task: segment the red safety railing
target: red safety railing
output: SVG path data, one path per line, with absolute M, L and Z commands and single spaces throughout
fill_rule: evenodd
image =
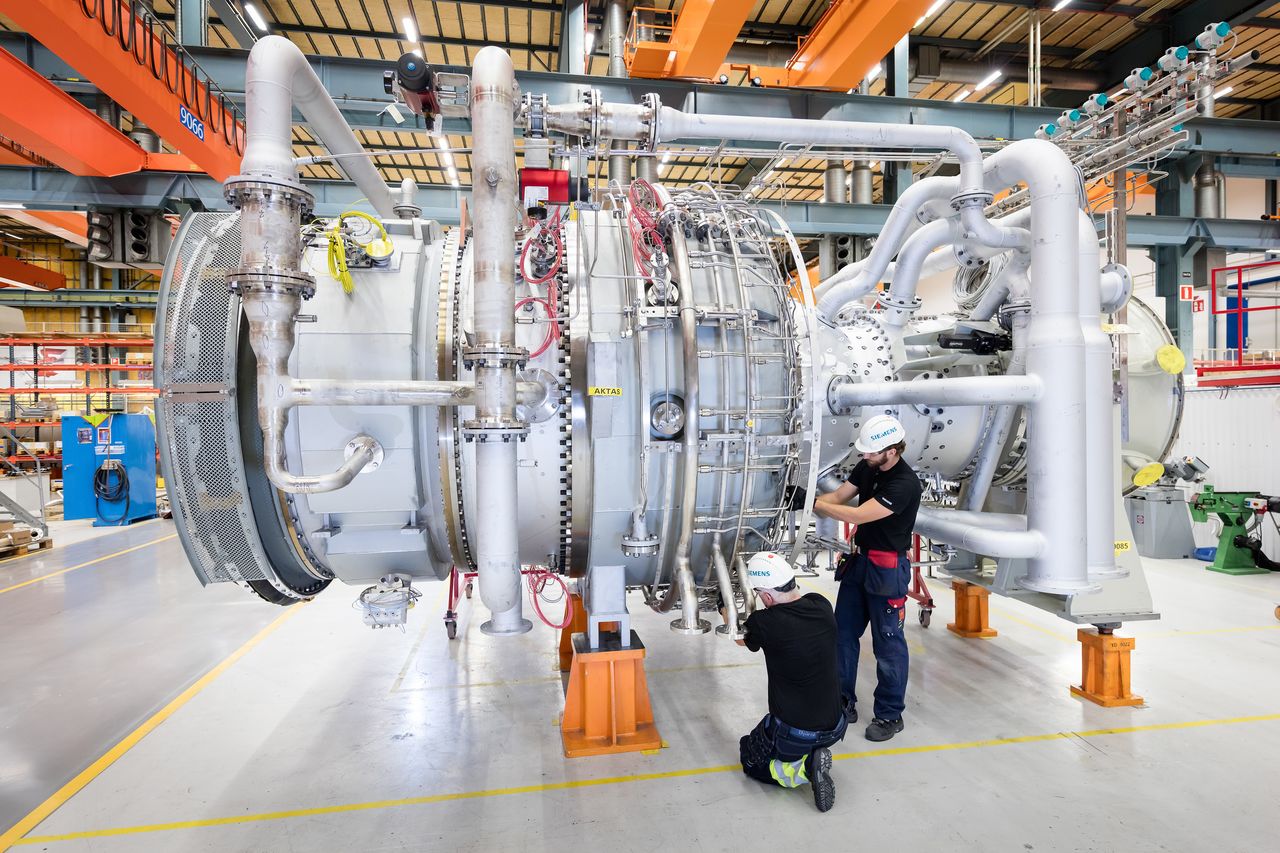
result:
M 1280 311 L 1280 300 L 1261 305 L 1247 305 L 1247 300 L 1264 298 L 1253 289 L 1261 285 L 1280 285 L 1280 261 L 1266 261 L 1211 269 L 1210 322 L 1216 324 L 1218 316 L 1225 316 L 1228 324 L 1234 323 L 1236 347 L 1208 351 L 1207 358 L 1197 359 L 1195 364 L 1197 375 L 1201 377 L 1200 385 L 1249 385 L 1280 384 L 1280 350 L 1272 349 L 1249 352 L 1244 318 L 1251 312 Z M 1221 286 L 1223 298 L 1235 298 L 1235 306 L 1220 305 L 1219 292 Z M 1280 296 L 1279 286 L 1267 291 L 1266 296 Z M 1260 374 L 1265 373 L 1273 375 L 1237 376 L 1241 373 Z

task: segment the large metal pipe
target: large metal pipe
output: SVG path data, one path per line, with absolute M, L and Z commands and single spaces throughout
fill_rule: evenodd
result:
M 846 171 L 842 161 L 830 161 L 824 173 L 824 187 L 823 202 L 837 204 L 846 202 L 848 196 L 848 188 L 846 184 Z M 820 276 L 824 279 L 834 275 L 838 267 L 838 236 L 829 234 L 822 237 L 819 247 L 820 263 Z
M 1085 470 L 1087 499 L 1085 503 L 1088 576 L 1095 580 L 1128 576 L 1127 572 L 1117 566 L 1114 549 L 1116 512 L 1118 459 L 1115 440 L 1113 393 L 1113 351 L 1111 339 L 1102 328 L 1101 304 L 1102 300 L 1100 248 L 1092 218 L 1082 210 L 1078 210 L 1080 272 L 1078 292 L 1079 320 L 1085 343 L 1084 425 L 1088 440 Z
M 614 78 L 623 78 L 628 77 L 624 55 L 627 21 L 625 0 L 607 0 L 605 12 L 605 30 L 609 57 L 608 76 Z M 614 154 L 609 157 L 608 166 L 608 181 L 624 189 L 631 183 L 631 167 L 629 154 Z M 619 140 L 612 143 L 612 148 L 626 148 L 626 141 Z
M 258 41 L 250 52 L 246 71 L 245 148 L 242 170 L 244 174 L 296 178 L 292 146 L 292 110 L 296 106 L 306 119 L 310 132 L 334 155 L 362 154 L 364 149 L 301 51 L 294 43 L 281 36 L 266 36 Z M 352 179 L 380 216 L 394 217 L 394 204 L 390 191 L 370 159 L 357 156 L 338 157 L 332 162 Z
M 1026 529 L 1026 517 L 988 513 L 965 512 L 958 510 L 944 510 L 922 507 L 918 512 L 915 527 L 916 532 L 933 540 L 948 543 L 975 553 L 1004 558 L 1036 560 L 1042 558 L 1046 551 L 1046 537 L 1036 531 Z
M 476 436 L 476 501 L 486 509 L 475 518 L 477 565 L 482 600 L 492 614 L 481 630 L 498 635 L 522 633 L 531 629 L 531 622 L 522 618 L 521 570 L 518 551 L 517 448 L 515 425 L 516 385 L 514 304 L 515 300 L 516 202 L 518 191 L 515 169 L 514 128 L 516 82 L 511 57 L 498 47 L 488 46 L 477 53 L 472 72 L 472 188 L 471 207 L 476 225 L 473 236 L 474 289 L 473 310 L 478 356 L 475 371 L 477 390 L 475 424 L 496 426 L 494 433 Z
M 1045 395 L 1044 383 L 1036 376 L 993 375 L 942 379 L 922 379 L 898 382 L 868 383 L 850 382 L 834 385 L 828 393 L 828 399 L 842 407 L 906 404 L 967 405 L 988 405 L 1009 403 L 1026 404 L 1038 401 Z

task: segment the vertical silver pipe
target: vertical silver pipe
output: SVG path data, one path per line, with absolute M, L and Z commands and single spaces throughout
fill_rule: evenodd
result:
M 842 161 L 830 161 L 824 173 L 824 187 L 823 202 L 833 204 L 845 203 L 848 197 L 846 178 L 847 174 Z M 824 280 L 834 275 L 838 268 L 837 247 L 838 235 L 827 234 L 823 237 L 819 245 L 820 277 Z
M 626 33 L 626 7 L 625 0 L 608 0 L 606 7 L 605 31 L 608 44 L 608 77 L 625 78 L 627 73 L 624 57 L 624 45 Z M 631 167 L 629 154 L 617 154 L 609 157 L 608 170 L 608 178 L 610 185 L 615 183 L 624 190 L 631 182 Z M 611 144 L 612 148 L 623 149 L 628 144 L 622 140 L 614 140 Z
M 471 204 L 475 225 L 473 237 L 474 289 L 474 325 L 479 349 L 506 352 L 515 348 L 515 275 L 517 190 L 514 138 L 515 78 L 511 57 L 498 47 L 488 46 L 476 54 L 472 77 L 473 180 Z M 481 628 L 485 633 L 501 635 L 523 633 L 533 626 L 522 617 L 521 567 L 519 563 L 516 434 L 478 436 L 476 449 L 477 503 L 486 509 L 475 518 L 478 571 L 482 601 L 493 615 Z M 516 368 L 509 360 L 480 359 L 475 370 L 477 389 L 475 416 L 478 423 L 515 423 Z
M 654 156 L 637 155 L 635 162 L 635 170 L 636 178 L 655 185 L 659 182 L 658 167 L 659 160 Z

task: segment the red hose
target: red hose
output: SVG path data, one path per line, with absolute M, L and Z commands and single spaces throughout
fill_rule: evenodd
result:
M 525 297 L 515 303 L 515 309 L 518 310 L 528 304 L 537 304 L 542 306 L 548 319 L 548 325 L 547 334 L 541 346 L 535 351 L 530 354 L 529 358 L 535 358 L 547 350 L 553 341 L 559 337 L 559 330 L 551 300 L 555 297 L 551 295 L 546 299 L 539 297 Z M 549 291 L 554 295 L 554 287 Z
M 568 587 L 560 576 L 552 572 L 539 569 L 532 569 L 525 572 L 536 613 L 543 622 L 555 630 L 561 630 L 568 627 L 571 623 L 573 618 L 573 609 L 570 599 Z M 563 620 L 558 624 L 553 622 L 543 613 L 540 603 L 543 596 L 543 591 L 548 583 L 553 581 L 561 586 L 562 592 L 561 598 L 547 603 L 563 600 L 565 604 Z
M 560 216 L 558 208 L 556 212 L 551 218 L 538 224 L 534 230 L 544 230 L 551 235 L 556 250 L 555 259 L 547 274 L 541 277 L 535 277 L 528 273 L 526 263 L 530 248 L 534 242 L 535 236 L 532 232 L 523 245 L 520 259 L 520 271 L 526 282 L 536 285 L 545 283 L 552 279 L 560 271 L 563 255 L 563 243 L 559 232 Z

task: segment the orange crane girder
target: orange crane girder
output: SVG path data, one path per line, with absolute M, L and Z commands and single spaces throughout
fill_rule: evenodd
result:
M 626 56 L 629 75 L 633 77 L 711 80 L 720 73 L 720 68 L 757 0 L 685 0 L 666 41 L 636 41 L 630 44 Z M 657 11 L 637 7 L 633 14 Z
M 0 132 L 67 171 L 78 176 L 109 177 L 140 171 L 145 161 L 145 153 L 139 146 L 10 53 L 0 50 L 0 90 L 6 94 L 0 101 Z
M 9 256 L 0 256 L 0 287 L 8 287 L 15 283 L 32 286 L 45 290 L 61 289 L 66 287 L 66 277 L 54 271 L 25 262 Z
M 796 53 L 784 68 L 749 66 L 749 75 L 760 79 L 762 85 L 774 87 L 797 87 L 846 91 L 858 85 L 928 9 L 933 0 L 902 0 L 898 3 L 879 0 L 835 0 L 801 43 Z
M 245 131 L 203 81 L 194 79 L 191 71 L 146 18 L 134 15 L 130 0 L 103 0 L 89 5 L 76 0 L 26 0 L 5 4 L 5 13 L 14 23 L 62 59 L 219 182 L 238 173 Z

